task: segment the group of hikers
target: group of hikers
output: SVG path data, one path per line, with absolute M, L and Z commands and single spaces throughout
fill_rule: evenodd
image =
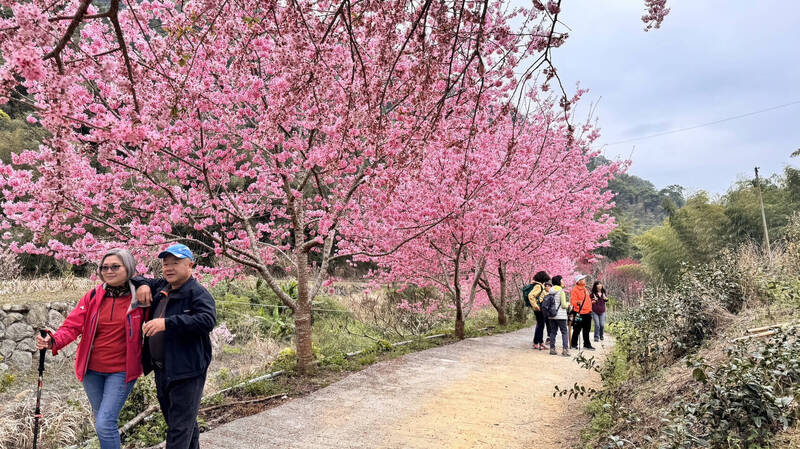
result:
M 555 340 L 558 332 L 561 331 L 562 347 L 562 356 L 570 356 L 569 348 L 578 350 L 579 334 L 583 334 L 582 350 L 594 351 L 594 347 L 590 341 L 590 332 L 594 321 L 594 342 L 603 341 L 608 296 L 601 281 L 595 281 L 590 292 L 587 288 L 586 275 L 576 275 L 567 300 L 563 277 L 559 275 L 551 277 L 544 271 L 539 271 L 534 275 L 533 282 L 522 289 L 526 304 L 533 308 L 536 321 L 533 339 L 533 349 L 540 350 L 546 349 L 543 332 L 547 330 L 550 354 L 557 355 Z M 570 326 L 572 330 L 571 341 L 568 335 Z
M 82 383 L 90 403 L 95 420 L 95 428 L 101 449 L 120 449 L 121 443 L 118 422 L 120 412 L 137 379 L 153 370 L 158 401 L 167 425 L 166 449 L 199 449 L 199 433 L 197 415 L 212 354 L 210 333 L 216 324 L 216 312 L 213 297 L 193 276 L 194 257 L 189 247 L 174 243 L 158 255 L 162 262 L 163 279 L 147 279 L 136 275 L 136 261 L 130 252 L 124 249 L 112 249 L 103 256 L 99 263 L 98 274 L 103 283 L 86 293 L 56 331 L 46 330 L 44 336 L 36 336 L 36 344 L 39 350 L 50 349 L 54 355 L 81 336 L 75 356 L 75 374 Z

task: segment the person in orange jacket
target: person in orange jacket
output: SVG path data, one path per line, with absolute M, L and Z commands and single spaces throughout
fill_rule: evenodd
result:
M 573 330 L 571 344 L 572 349 L 578 349 L 577 345 L 580 332 L 583 332 L 583 350 L 594 350 L 595 348 L 591 345 L 589 334 L 591 330 L 592 318 L 592 302 L 590 293 L 586 287 L 586 276 L 578 274 L 575 278 L 575 284 L 570 294 L 570 301 L 573 314 Z

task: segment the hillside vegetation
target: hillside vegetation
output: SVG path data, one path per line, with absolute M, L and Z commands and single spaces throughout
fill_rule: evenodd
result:
M 765 252 L 758 191 L 753 182 L 740 181 L 717 200 L 702 192 L 690 196 L 682 207 L 666 201 L 667 216 L 662 223 L 627 241 L 641 259 L 641 267 L 648 273 L 647 286 L 639 294 L 638 304 L 612 315 L 610 327 L 617 340 L 617 346 L 601 368 L 593 359 L 581 359 L 583 366 L 601 372 L 604 385 L 600 391 L 585 391 L 578 385 L 566 393 L 593 395 L 589 410 L 594 418 L 584 433 L 585 448 L 632 448 L 673 449 L 706 448 L 800 448 L 798 425 L 800 389 L 800 235 L 800 181 L 799 171 L 788 166 L 781 175 L 772 176 L 761 184 L 772 251 Z M 626 267 L 635 265 L 635 261 L 623 261 Z

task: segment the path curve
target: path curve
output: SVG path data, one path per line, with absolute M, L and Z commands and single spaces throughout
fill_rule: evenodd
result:
M 564 398 L 553 398 L 554 385 L 569 386 L 577 382 L 587 385 L 597 385 L 597 375 L 579 367 L 573 357 L 551 356 L 548 352 L 530 350 L 532 329 L 528 328 L 512 333 L 476 338 L 411 354 L 371 366 L 319 391 L 258 414 L 228 423 L 201 435 L 201 447 L 220 449 L 292 448 L 297 449 L 345 448 L 418 449 L 458 449 L 489 448 L 504 449 L 567 448 L 574 444 L 579 430 L 587 421 L 575 415 L 582 407 Z M 601 358 L 610 345 L 608 341 L 592 354 Z

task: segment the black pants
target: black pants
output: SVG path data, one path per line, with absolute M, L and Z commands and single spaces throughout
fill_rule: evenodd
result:
M 580 331 L 584 332 L 583 333 L 583 348 L 591 347 L 590 338 L 589 334 L 591 329 L 592 320 L 591 313 L 587 314 L 581 314 L 581 319 L 580 323 L 573 323 L 573 332 L 571 341 L 571 345 L 573 348 L 577 347 L 578 340 Z
M 165 370 L 155 370 L 155 380 L 158 400 L 167 425 L 166 449 L 199 449 L 199 429 L 197 423 L 197 416 L 205 380 L 205 374 L 192 378 L 169 382 L 167 382 Z
M 545 328 L 546 320 L 543 315 L 542 311 L 535 311 L 534 309 L 534 313 L 536 320 L 536 326 L 535 326 L 533 342 L 534 345 L 543 343 L 543 333 Z

